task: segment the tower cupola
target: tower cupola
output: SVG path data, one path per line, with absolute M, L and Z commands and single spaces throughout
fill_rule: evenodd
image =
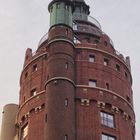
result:
M 72 4 L 73 5 L 72 1 L 68 0 L 54 0 L 49 4 L 48 9 L 50 13 L 50 27 L 51 27 L 58 24 L 64 24 L 69 26 L 72 27 L 72 6 L 73 8 Z
M 85 2 L 84 0 L 73 0 L 74 7 L 73 20 L 82 20 L 87 21 L 88 19 L 88 15 L 90 14 L 89 7 Z

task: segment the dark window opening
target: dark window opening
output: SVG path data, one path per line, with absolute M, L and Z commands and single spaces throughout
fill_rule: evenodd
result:
M 28 76 L 28 72 L 26 72 L 25 75 L 25 80 Z
M 129 103 L 130 101 L 130 99 L 127 95 L 126 98 Z
M 31 96 L 35 96 L 37 93 L 36 87 L 35 89 L 31 90 Z
M 66 97 L 65 102 L 65 106 L 68 106 L 68 99 Z
M 33 64 L 33 68 L 32 71 L 34 72 L 38 70 L 37 65 L 36 63 L 34 66 Z
M 25 95 L 23 98 L 23 102 L 25 102 Z
M 120 65 L 116 64 L 116 70 L 119 71 L 120 71 Z
M 48 58 L 47 53 L 46 56 L 45 54 L 43 58 L 46 59 Z
M 96 39 L 93 41 L 97 44 L 99 44 L 100 41 L 97 39 Z
M 128 76 L 126 72 L 125 73 L 125 78 L 128 79 Z
M 91 63 L 95 62 L 95 56 L 90 54 L 89 57 L 89 62 L 93 62 Z
M 109 64 L 109 59 L 105 58 L 104 59 L 104 66 L 108 66 Z
M 106 89 L 109 90 L 110 88 L 109 83 L 106 83 Z

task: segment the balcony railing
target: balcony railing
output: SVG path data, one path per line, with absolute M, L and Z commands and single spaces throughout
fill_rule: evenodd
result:
M 38 46 L 39 46 L 43 43 L 48 39 L 48 33 L 46 33 L 40 40 Z
M 92 23 L 100 29 L 101 29 L 101 26 L 99 22 L 94 18 L 90 16 L 88 16 L 88 21 Z

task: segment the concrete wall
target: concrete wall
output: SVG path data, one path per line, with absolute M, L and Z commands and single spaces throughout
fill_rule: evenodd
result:
M 16 134 L 15 123 L 16 116 L 18 109 L 18 105 L 14 104 L 8 104 L 4 106 L 3 111 L 2 122 L 1 131 L 1 135 L 0 140 L 13 140 Z

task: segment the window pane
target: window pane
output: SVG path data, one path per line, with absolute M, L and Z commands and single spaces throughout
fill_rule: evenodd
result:
M 102 140 L 108 140 L 108 139 L 106 135 L 102 134 Z
M 113 116 L 112 115 L 108 115 L 108 119 L 113 120 Z
M 109 63 L 109 59 L 105 58 L 104 59 L 104 66 L 107 66 Z
M 89 80 L 89 86 L 92 87 L 96 87 L 96 82 L 97 84 L 96 80 Z
M 115 127 L 114 120 L 114 116 L 104 112 L 102 112 L 100 113 L 101 119 L 101 124 L 107 126 L 111 128 L 114 128 Z
M 103 113 L 101 111 L 100 115 L 103 116 Z
M 89 62 L 95 62 L 95 56 L 93 55 L 89 55 Z
M 110 136 L 108 140 L 115 140 L 115 138 L 111 137 Z
M 112 128 L 114 128 L 114 123 L 112 122 L 108 122 L 108 126 Z
M 116 140 L 116 138 L 106 134 L 102 134 L 102 140 Z

